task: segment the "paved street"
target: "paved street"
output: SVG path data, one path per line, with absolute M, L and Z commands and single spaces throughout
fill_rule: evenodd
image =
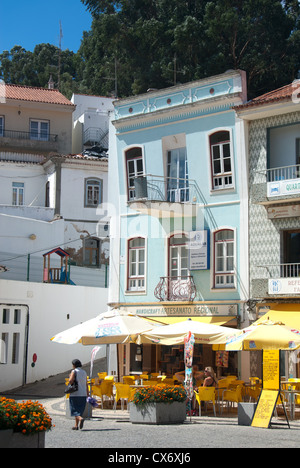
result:
M 46 448 L 99 448 L 106 449 L 101 456 L 105 454 L 107 461 L 114 461 L 111 457 L 122 456 L 122 454 L 141 454 L 145 459 L 129 459 L 133 464 L 140 465 L 158 461 L 159 457 L 164 457 L 164 448 L 172 451 L 174 458 L 159 460 L 179 463 L 180 459 L 176 457 L 182 451 L 187 456 L 180 461 L 189 462 L 189 449 L 206 448 L 298 448 L 300 444 L 300 421 L 291 422 L 291 429 L 277 426 L 271 429 L 258 429 L 249 427 L 239 426 L 236 415 L 229 415 L 225 413 L 224 417 L 205 416 L 189 418 L 183 425 L 156 426 L 134 425 L 129 422 L 129 415 L 127 411 L 99 410 L 93 411 L 93 419 L 85 421 L 82 431 L 72 431 L 73 421 L 66 417 L 65 400 L 63 396 L 64 382 L 64 376 L 56 376 L 41 382 L 27 386 L 7 395 L 18 400 L 27 399 L 38 400 L 44 405 L 52 418 L 55 426 L 46 436 Z M 192 450 L 191 461 L 197 452 Z M 121 449 L 127 449 L 124 453 Z M 116 461 L 122 462 L 122 458 Z

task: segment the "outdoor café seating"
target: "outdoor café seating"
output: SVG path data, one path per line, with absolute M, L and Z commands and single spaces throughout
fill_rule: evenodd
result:
M 123 376 L 123 383 L 129 385 L 133 385 L 135 381 L 135 377 L 133 376 Z
M 114 407 L 114 411 L 116 411 L 118 401 L 121 400 L 121 410 L 124 410 L 124 401 L 126 401 L 127 407 L 128 410 L 128 403 L 134 394 L 135 390 L 131 388 L 129 384 L 115 383 L 115 388 Z
M 97 396 L 101 398 L 101 404 L 103 410 L 103 407 L 104 399 L 108 399 L 111 403 L 113 400 L 113 396 L 114 398 L 113 391 L 114 382 L 111 378 L 110 380 L 103 380 L 98 384 L 96 384 L 96 383 L 92 385 L 92 394 L 93 396 Z
M 222 399 L 222 409 L 221 414 L 223 414 L 223 403 L 227 401 L 227 408 L 229 408 L 229 403 L 237 403 L 237 404 L 243 401 L 243 394 L 242 396 L 243 390 L 243 385 L 239 385 L 233 389 L 228 389 L 223 392 Z
M 205 405 L 209 402 L 211 401 L 213 405 L 214 415 L 216 416 L 215 404 L 216 402 L 216 396 L 215 387 L 198 387 L 198 392 L 194 391 L 197 403 L 199 404 L 199 416 L 201 416 L 201 402 L 205 402 Z

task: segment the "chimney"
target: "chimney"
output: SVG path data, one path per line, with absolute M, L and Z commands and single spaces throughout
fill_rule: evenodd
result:
M 48 89 L 54 89 L 54 82 L 51 74 L 48 82 Z

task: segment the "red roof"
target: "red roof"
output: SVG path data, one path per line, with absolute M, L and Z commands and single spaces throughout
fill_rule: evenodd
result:
M 5 84 L 5 95 L 6 99 L 20 100 L 25 101 L 45 103 L 64 105 L 71 106 L 75 105 L 70 101 L 57 90 L 55 89 L 51 89 L 35 87 L 23 86 L 19 85 Z
M 291 100 L 293 96 L 298 100 L 300 96 L 300 80 L 295 80 L 294 82 L 285 86 L 262 95 L 244 104 L 239 106 L 235 106 L 234 109 L 243 109 L 256 106 L 278 102 L 278 101 Z

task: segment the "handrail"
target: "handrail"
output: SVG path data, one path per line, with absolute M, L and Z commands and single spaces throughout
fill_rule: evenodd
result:
M 42 132 L 35 132 L 33 131 L 29 132 L 12 130 L 8 130 L 5 129 L 0 133 L 0 137 L 6 138 L 19 139 L 38 141 L 57 141 L 58 134 L 51 134 L 47 133 L 43 134 Z

